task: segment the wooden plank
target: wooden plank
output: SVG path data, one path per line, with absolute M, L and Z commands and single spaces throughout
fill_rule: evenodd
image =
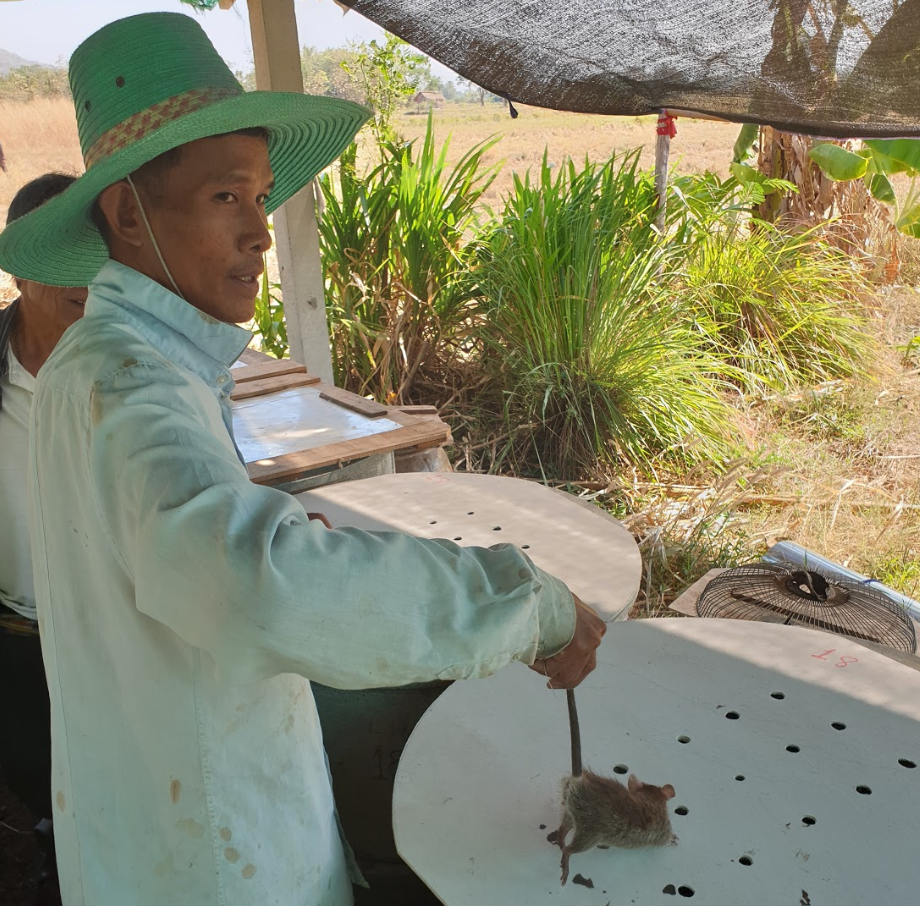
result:
M 722 567 L 712 569 L 690 586 L 675 599 L 669 608 L 686 616 L 697 617 L 697 601 L 702 594 L 709 582 L 725 571 Z
M 388 414 L 388 408 L 372 400 L 367 399 L 343 389 L 330 386 L 325 386 L 319 396 L 323 399 L 370 418 L 377 418 Z
M 323 467 L 342 464 L 372 455 L 393 452 L 399 450 L 436 446 L 445 442 L 448 434 L 447 425 L 429 420 L 414 420 L 398 429 L 369 437 L 354 439 L 261 461 L 248 463 L 247 468 L 252 481 L 261 484 L 273 484 Z
M 387 418 L 392 421 L 405 426 L 409 426 L 421 421 L 426 422 L 433 426 L 438 426 L 440 433 L 436 436 L 432 433 L 432 441 L 422 441 L 415 450 L 422 450 L 437 446 L 452 444 L 453 440 L 449 425 L 438 417 L 423 414 L 419 415 L 408 414 L 400 409 L 390 407 Z
M 262 364 L 268 362 L 277 361 L 273 357 L 252 348 L 248 347 L 240 354 L 238 361 L 248 365 Z
M 261 379 L 297 373 L 307 373 L 306 366 L 291 360 L 274 360 L 270 362 L 234 368 L 231 373 L 234 380 L 238 384 Z
M 408 405 L 404 406 L 391 407 L 391 409 L 405 414 L 417 416 L 439 416 L 439 411 L 436 406 L 428 405 Z
M 237 401 L 302 386 L 314 385 L 321 381 L 318 376 L 307 373 L 295 373 L 246 382 L 234 388 L 231 394 L 231 399 Z

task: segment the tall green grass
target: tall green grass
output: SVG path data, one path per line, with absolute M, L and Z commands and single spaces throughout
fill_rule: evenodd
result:
M 872 349 L 864 301 L 870 288 L 857 262 L 822 239 L 823 224 L 809 229 L 784 229 L 751 217 L 750 210 L 758 186 L 742 186 L 733 178 L 722 180 L 708 174 L 680 178 L 674 187 L 680 203 L 674 208 L 671 235 L 683 248 L 683 275 L 674 291 L 683 294 L 694 329 L 712 354 L 722 362 L 722 375 L 749 391 L 784 390 L 860 373 Z
M 495 402 L 507 429 L 503 454 L 520 471 L 533 471 L 549 478 L 574 478 L 616 464 L 646 464 L 654 457 L 683 460 L 716 457 L 722 453 L 730 419 L 714 373 L 719 369 L 689 326 L 681 296 L 672 292 L 672 271 L 681 249 L 662 241 L 650 225 L 654 214 L 654 189 L 649 176 L 638 169 L 638 152 L 597 165 L 587 161 L 581 168 L 570 162 L 555 173 L 545 159 L 536 178 L 516 176 L 497 225 L 480 239 L 475 274 L 482 313 L 483 368 L 492 381 Z
M 445 369 L 447 361 L 455 357 L 468 325 L 470 299 L 468 235 L 476 228 L 477 204 L 495 176 L 495 169 L 483 166 L 482 157 L 496 140 L 479 143 L 451 167 L 447 164 L 448 143 L 436 149 L 430 117 L 428 131 L 419 149 L 412 144 L 385 143 L 380 164 L 364 177 L 355 172 L 355 147 L 343 158 L 337 180 L 327 174 L 321 181 L 326 207 L 320 226 L 336 381 L 343 387 L 384 400 L 406 402 L 413 400 L 417 381 Z

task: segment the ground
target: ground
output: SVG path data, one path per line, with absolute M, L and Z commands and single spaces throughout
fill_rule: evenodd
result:
M 5 906 L 60 906 L 60 901 L 51 885 L 37 886 L 37 876 L 40 854 L 32 832 L 37 819 L 15 800 L 0 778 L 0 875 L 0 902 Z

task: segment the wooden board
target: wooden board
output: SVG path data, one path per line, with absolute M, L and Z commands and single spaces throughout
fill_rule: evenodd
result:
M 321 398 L 370 418 L 377 418 L 387 415 L 389 410 L 386 406 L 360 396 L 343 389 L 326 385 L 320 394 Z
M 313 375 L 293 374 L 244 383 L 233 392 L 235 436 L 253 482 L 270 484 L 278 483 L 318 469 L 342 464 L 374 455 L 440 446 L 449 440 L 449 427 L 438 419 L 410 416 L 396 411 L 371 418 L 350 407 L 346 408 L 323 397 L 336 389 L 316 381 Z
M 412 424 L 405 424 L 396 429 L 368 437 L 361 437 L 311 449 L 247 463 L 247 467 L 251 480 L 256 483 L 272 484 L 287 480 L 299 475 L 329 466 L 339 465 L 374 455 L 388 453 L 406 449 L 422 449 L 441 445 L 446 442 L 448 434 L 446 425 L 420 420 Z
M 272 360 L 274 361 L 252 365 L 235 366 L 231 373 L 234 380 L 237 384 L 291 374 L 297 374 L 308 373 L 305 366 L 290 360 Z
M 241 367 L 249 365 L 262 364 L 268 362 L 276 361 L 273 357 L 252 348 L 246 347 L 241 354 L 233 367 Z
M 291 373 L 266 378 L 253 380 L 237 385 L 231 393 L 231 400 L 237 401 L 259 396 L 263 396 L 297 387 L 320 384 L 320 377 L 307 373 Z
M 598 669 L 577 689 L 585 762 L 595 770 L 624 780 L 630 771 L 649 784 L 673 784 L 677 795 L 668 805 L 678 846 L 643 850 L 595 849 L 572 856 L 568 885 L 560 886 L 559 850 L 546 840 L 560 818 L 559 782 L 571 769 L 565 695 L 550 690 L 526 668 L 512 666 L 487 679 L 453 684 L 421 718 L 400 759 L 394 793 L 394 827 L 399 853 L 446 906 L 607 906 L 677 906 L 688 898 L 699 906 L 916 903 L 920 872 L 916 851 L 917 816 L 920 811 L 920 674 L 832 634 L 799 628 L 731 620 L 659 619 L 611 624 L 598 656 Z

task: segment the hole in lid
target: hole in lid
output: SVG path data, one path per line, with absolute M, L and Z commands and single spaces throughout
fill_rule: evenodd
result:
M 675 809 L 675 814 L 683 816 L 687 815 L 689 810 L 686 806 L 680 806 Z
M 474 511 L 470 511 L 466 514 L 469 515 L 474 515 Z
M 429 522 L 429 525 L 433 525 L 437 524 L 437 520 L 433 520 Z
M 500 531 L 502 527 L 498 526 L 494 526 L 496 527 L 493 527 L 493 531 Z
M 847 728 L 845 723 L 839 722 L 832 722 L 831 725 L 835 730 L 841 731 Z
M 460 541 L 462 540 L 462 536 L 458 536 L 453 539 L 455 541 Z
M 781 692 L 773 692 L 772 694 L 771 692 L 771 697 L 777 700 L 781 700 L 785 698 L 785 694 Z
M 680 896 L 687 898 L 693 897 L 696 894 L 693 888 L 686 885 L 678 887 L 678 892 Z
M 856 787 L 856 791 L 860 794 L 864 795 L 868 795 L 872 793 L 872 790 L 868 786 L 860 785 Z
M 725 714 L 726 719 L 735 720 L 740 719 L 740 715 L 736 712 L 730 711 Z
M 125 80 L 123 76 L 120 75 L 115 78 L 115 83 L 118 88 L 123 87 L 125 83 Z
M 676 887 L 672 884 L 668 884 L 663 888 L 662 893 L 669 895 L 676 895 Z
M 629 771 L 628 766 L 621 764 L 617 764 L 613 769 L 614 773 L 621 774 L 625 774 Z
M 740 774 L 735 776 L 735 780 L 738 781 L 744 781 L 745 779 L 745 775 Z
M 744 855 L 738 859 L 739 864 L 746 866 L 750 866 L 754 863 L 750 856 Z
M 786 747 L 786 751 L 792 753 L 796 753 L 800 752 L 800 747 L 796 745 L 790 745 Z
M 918 767 L 916 763 L 908 759 L 901 758 L 897 760 L 900 766 L 911 769 Z
M 678 737 L 678 741 L 683 744 L 687 744 L 691 741 L 690 737 L 683 735 Z
M 522 545 L 521 549 L 524 550 L 530 549 L 530 545 L 529 544 L 525 544 L 523 545 Z
M 812 826 L 816 824 L 816 820 L 813 816 L 807 815 L 802 817 L 802 824 L 805 826 Z

